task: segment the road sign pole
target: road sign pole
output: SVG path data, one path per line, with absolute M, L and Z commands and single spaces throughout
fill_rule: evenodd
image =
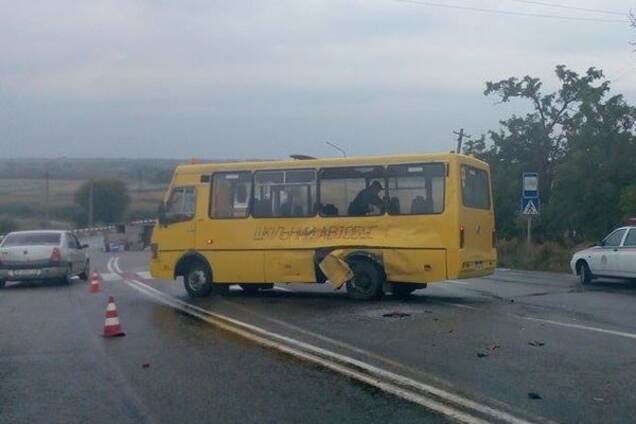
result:
M 531 245 L 531 233 L 532 219 L 532 215 L 528 215 L 527 228 L 527 249 L 528 253 L 530 253 Z

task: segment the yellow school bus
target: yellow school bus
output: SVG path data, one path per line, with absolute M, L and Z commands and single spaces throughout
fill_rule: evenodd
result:
M 273 283 L 312 283 L 345 286 L 349 297 L 356 299 L 376 299 L 389 292 L 396 296 L 404 296 L 433 282 L 481 276 L 493 273 L 496 263 L 494 216 L 488 164 L 473 157 L 451 153 L 345 158 L 197 164 L 178 166 L 165 197 L 158 224 L 153 233 L 150 269 L 153 278 L 174 279 L 181 276 L 188 294 L 197 297 L 226 292 L 231 284 L 238 284 L 245 292 L 273 288 Z

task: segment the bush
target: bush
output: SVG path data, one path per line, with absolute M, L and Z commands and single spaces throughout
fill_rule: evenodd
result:
M 498 243 L 498 266 L 508 268 L 561 272 L 569 272 L 569 262 L 574 252 L 583 248 L 585 246 L 578 246 L 568 247 L 552 242 L 548 242 L 541 244 L 533 244 L 528 252 L 525 240 L 514 239 L 512 240 L 500 240 Z

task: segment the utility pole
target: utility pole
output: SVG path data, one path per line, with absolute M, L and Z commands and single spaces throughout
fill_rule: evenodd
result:
M 46 166 L 45 171 L 45 220 L 44 225 L 45 229 L 49 229 L 49 168 L 48 161 L 45 166 Z
M 93 207 L 94 189 L 94 185 L 93 180 L 90 180 L 89 190 L 88 219 L 88 227 L 91 228 L 93 227 Z
M 464 133 L 464 129 L 462 127 L 459 132 L 455 131 L 453 131 L 454 134 L 458 136 L 457 141 L 457 146 L 456 153 L 460 154 L 461 152 L 462 143 L 464 138 L 470 139 L 473 136 Z

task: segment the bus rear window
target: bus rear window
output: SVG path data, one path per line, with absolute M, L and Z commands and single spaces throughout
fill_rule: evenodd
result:
M 490 190 L 488 173 L 486 171 L 469 166 L 463 165 L 461 169 L 461 179 L 463 203 L 465 207 L 481 209 L 490 209 Z
M 26 246 L 49 245 L 58 246 L 60 243 L 61 234 L 57 233 L 47 233 L 44 232 L 40 233 L 16 233 L 10 234 L 3 240 L 2 247 Z

